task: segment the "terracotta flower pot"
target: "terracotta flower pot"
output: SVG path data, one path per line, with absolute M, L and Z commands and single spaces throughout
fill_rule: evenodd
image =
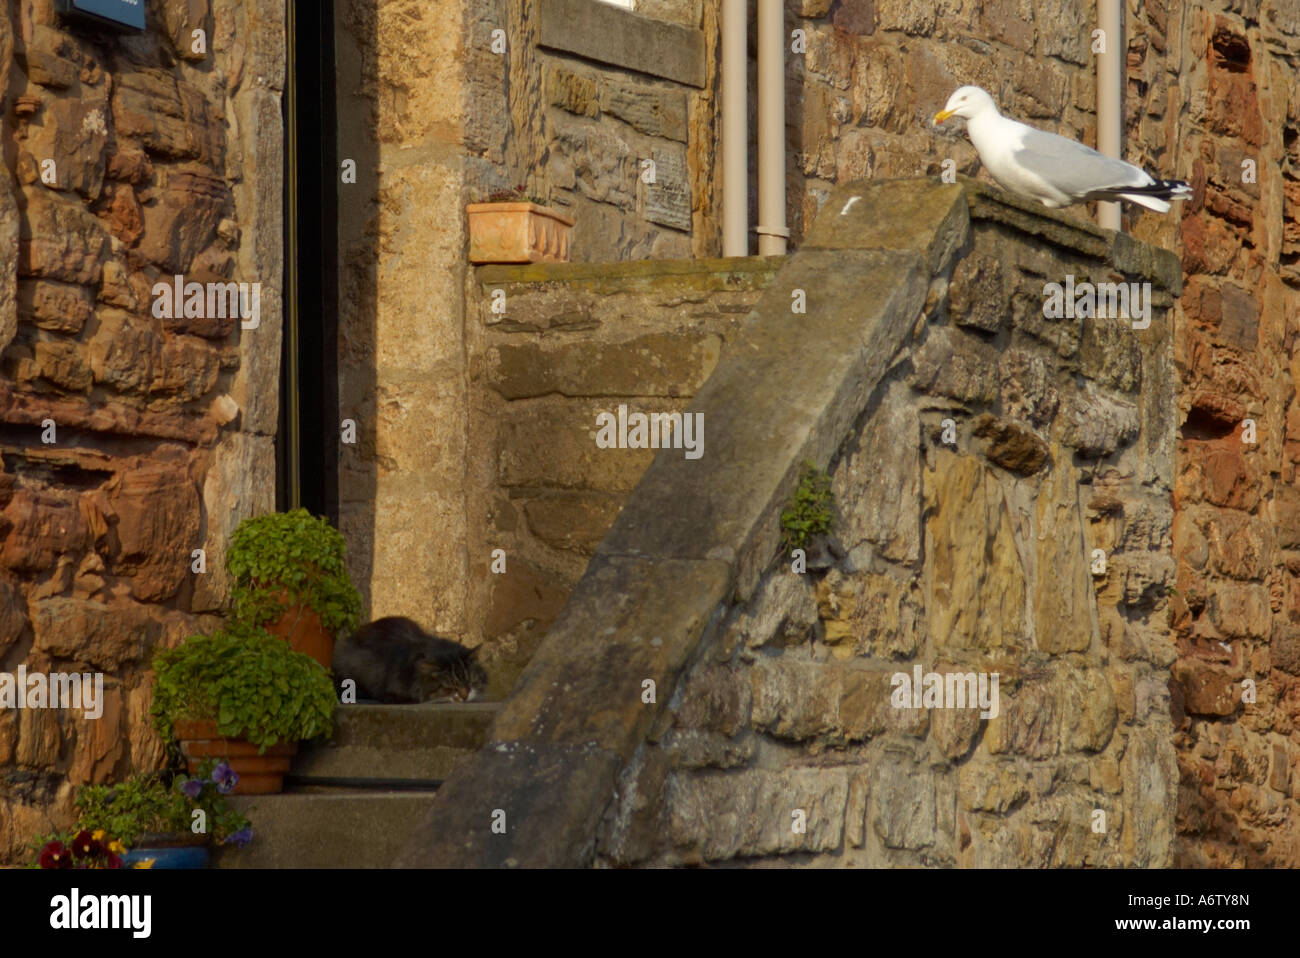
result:
M 327 669 L 331 669 L 334 646 L 334 637 L 332 633 L 324 629 L 318 615 L 311 607 L 304 605 L 289 605 L 279 620 L 265 626 L 268 632 L 286 640 L 294 650 L 309 655 Z M 288 594 L 283 592 L 279 594 L 281 603 L 288 600 Z
M 282 791 L 283 779 L 298 748 L 297 743 L 281 743 L 269 747 L 259 756 L 257 746 L 243 740 L 223 738 L 218 735 L 216 721 L 179 721 L 174 723 L 174 733 L 186 758 L 189 775 L 197 775 L 199 767 L 205 758 L 224 759 L 240 778 L 233 793 L 244 795 L 273 794 Z
M 524 201 L 511 202 L 479 203 L 467 205 L 470 239 L 470 262 L 477 263 L 567 262 L 569 257 L 569 242 L 574 220 L 552 209 Z

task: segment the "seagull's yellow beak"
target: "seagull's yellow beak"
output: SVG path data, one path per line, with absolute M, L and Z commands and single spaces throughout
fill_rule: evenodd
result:
M 953 111 L 943 110 L 934 115 L 933 120 L 936 123 L 941 123 L 953 115 Z

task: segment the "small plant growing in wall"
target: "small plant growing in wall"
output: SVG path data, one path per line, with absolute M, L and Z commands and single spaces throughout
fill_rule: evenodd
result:
M 547 202 L 543 199 L 525 192 L 525 187 L 521 184 L 511 188 L 494 190 L 488 196 L 486 202 L 491 203 L 524 202 L 530 203 L 543 207 L 547 207 Z
M 806 461 L 801 469 L 799 483 L 791 500 L 781 515 L 781 525 L 783 532 L 782 544 L 784 549 L 805 549 L 815 537 L 829 534 L 833 528 L 835 507 L 829 474 L 817 469 L 812 461 Z

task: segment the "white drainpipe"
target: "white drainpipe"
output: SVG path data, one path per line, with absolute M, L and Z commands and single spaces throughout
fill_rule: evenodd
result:
M 759 106 L 758 118 L 759 202 L 758 216 L 759 255 L 783 255 L 786 251 L 786 241 L 789 236 L 785 216 L 785 101 L 784 52 L 785 48 L 783 0 L 758 0 L 758 82 Z
M 722 209 L 723 221 L 722 256 L 748 256 L 747 109 L 747 0 L 723 0 L 721 25 L 722 59 L 722 158 L 723 186 Z
M 1097 55 L 1097 149 L 1104 155 L 1121 159 L 1122 105 L 1125 48 L 1121 27 L 1121 0 L 1098 0 L 1098 26 L 1104 32 L 1105 52 Z M 1121 230 L 1121 205 L 1117 202 L 1103 202 L 1098 204 L 1098 223 L 1102 228 Z

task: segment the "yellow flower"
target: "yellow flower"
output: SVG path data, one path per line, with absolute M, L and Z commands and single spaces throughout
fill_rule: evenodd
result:
M 120 841 L 115 839 L 108 844 L 108 850 L 114 854 L 121 855 L 125 853 L 126 849 Z
M 100 841 L 104 838 L 106 833 L 104 829 L 100 829 L 92 832 L 92 839 L 96 841 Z
M 155 863 L 155 859 L 145 859 L 136 863 L 133 867 L 136 869 L 151 869 Z

